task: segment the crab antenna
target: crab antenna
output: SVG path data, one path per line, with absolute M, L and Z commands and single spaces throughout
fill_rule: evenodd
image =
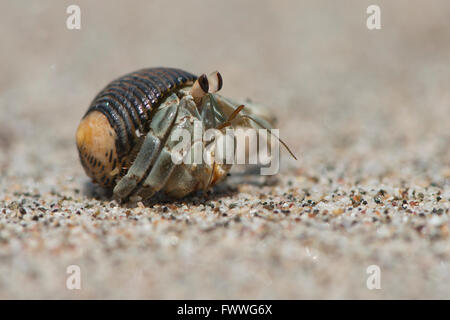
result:
M 209 92 L 214 93 L 222 89 L 223 81 L 221 74 L 217 71 L 213 71 L 215 72 L 210 73 L 207 78 L 208 78 L 209 86 Z
M 244 105 L 241 105 L 233 111 L 225 122 L 217 127 L 216 129 L 220 130 L 231 125 L 231 121 L 234 120 L 234 119 L 238 114 L 244 107 Z
M 204 95 L 209 92 L 209 84 L 208 77 L 204 74 L 200 75 L 193 85 L 191 90 L 191 94 L 194 99 L 195 103 L 198 104 L 201 100 Z
M 290 149 L 284 141 L 271 132 L 269 128 L 266 127 L 258 121 L 252 117 L 248 115 L 241 115 L 242 118 L 246 118 L 253 121 L 254 122 L 261 127 L 267 130 L 270 135 L 275 137 L 286 149 L 295 160 L 299 160 L 297 158 Z

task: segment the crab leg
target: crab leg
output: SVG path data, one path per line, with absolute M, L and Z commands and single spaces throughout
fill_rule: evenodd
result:
M 175 122 L 171 128 L 171 131 L 164 145 L 148 175 L 142 183 L 136 189 L 135 194 L 143 198 L 149 198 L 162 189 L 170 178 L 172 173 L 177 165 L 172 159 L 172 149 L 180 142 L 176 139 L 172 139 L 170 135 L 175 134 L 176 130 L 188 130 L 192 136 L 193 127 L 191 121 L 194 117 L 187 107 L 186 99 L 183 98 L 180 103 L 178 113 Z
M 132 191 L 136 188 L 138 184 L 144 177 L 155 161 L 161 147 L 162 142 L 165 140 L 174 121 L 178 112 L 179 100 L 175 94 L 172 94 L 155 114 L 152 122 L 150 126 L 150 130 L 147 134 L 135 160 L 125 176 L 118 182 L 113 191 L 115 197 L 119 199 L 123 199 L 130 195 Z

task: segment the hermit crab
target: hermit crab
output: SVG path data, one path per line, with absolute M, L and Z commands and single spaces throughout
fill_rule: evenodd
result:
M 180 198 L 198 190 L 205 190 L 225 178 L 232 165 L 216 161 L 201 163 L 177 162 L 173 160 L 176 147 L 179 139 L 173 139 L 177 128 L 193 134 L 195 121 L 200 122 L 203 126 L 202 130 L 215 129 L 221 132 L 227 127 L 264 128 L 271 128 L 271 118 L 265 115 L 256 106 L 243 105 L 218 94 L 223 82 L 220 73 L 214 72 L 209 75 L 196 76 L 183 70 L 172 68 L 147 68 L 125 75 L 111 82 L 96 96 L 79 124 L 76 134 L 76 143 L 82 165 L 86 173 L 96 184 L 113 189 L 114 198 L 123 201 L 132 198 L 148 199 L 158 192 L 163 192 L 172 197 Z M 199 143 L 206 148 L 214 144 L 214 140 L 208 141 L 196 141 L 193 137 L 191 150 L 182 150 L 178 156 L 182 158 L 192 156 L 192 152 Z M 208 148 L 207 153 L 213 160 L 215 156 L 214 148 Z

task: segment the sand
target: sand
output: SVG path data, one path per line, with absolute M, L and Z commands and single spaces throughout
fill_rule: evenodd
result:
M 76 1 L 81 8 L 81 30 L 66 29 L 66 8 L 71 2 L 40 1 L 35 3 L 12 1 L 1 3 L 0 38 L 2 42 L 0 93 L 0 298 L 88 299 L 133 298 L 273 299 L 450 298 L 450 150 L 450 23 L 448 2 L 377 1 L 382 11 L 382 30 L 369 31 L 366 27 L 366 7 L 374 1 L 228 1 L 224 3 L 208 1 L 171 2 L 165 1 Z M 258 170 L 236 168 L 228 180 L 204 195 L 200 193 L 175 202 L 160 196 L 148 203 L 118 205 L 106 191 L 92 185 L 79 163 L 74 137 L 77 124 L 97 92 L 111 80 L 138 68 L 169 65 L 199 74 L 219 69 L 224 79 L 223 94 L 232 98 L 250 98 L 271 108 L 278 118 L 281 136 L 300 158 L 296 162 L 283 149 L 280 174 L 270 177 L 259 176 Z M 69 290 L 66 286 L 68 265 L 80 266 L 81 290 Z M 367 288 L 368 266 L 378 265 L 381 276 L 380 289 Z

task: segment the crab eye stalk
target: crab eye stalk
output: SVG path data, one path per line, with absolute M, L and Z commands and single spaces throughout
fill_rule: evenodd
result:
M 209 88 L 209 92 L 214 93 L 219 91 L 220 90 L 221 90 L 223 84 L 223 80 L 221 75 L 218 71 L 214 71 L 208 76 Z
M 209 92 L 209 86 L 208 77 L 204 74 L 202 74 L 195 82 L 192 87 L 191 92 L 191 94 L 194 99 L 195 103 L 199 103 L 204 95 Z

